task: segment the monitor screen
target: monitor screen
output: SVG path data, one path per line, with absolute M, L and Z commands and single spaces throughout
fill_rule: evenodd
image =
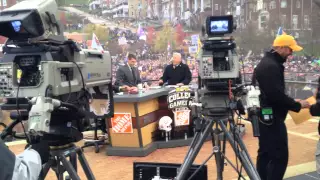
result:
M 134 170 L 133 175 L 133 179 L 136 180 L 150 180 L 152 179 L 159 173 L 160 178 L 165 179 L 171 179 L 177 176 L 177 171 L 181 166 L 181 164 L 165 163 L 158 163 L 138 162 L 134 162 L 133 168 Z M 195 175 L 191 180 L 208 180 L 208 176 L 207 165 L 204 165 Z M 187 173 L 187 177 L 189 177 L 201 166 L 197 165 L 192 165 Z
M 4 11 L 0 12 L 0 35 L 8 38 L 12 40 L 26 40 L 24 39 L 39 37 L 44 34 L 45 29 L 40 16 L 38 12 L 37 11 L 33 11 L 29 10 L 31 11 Z
M 20 32 L 21 30 L 21 25 L 22 25 L 21 21 L 12 21 L 11 24 L 15 32 Z
M 210 23 L 210 31 L 211 33 L 218 32 L 228 32 L 229 30 L 229 24 L 228 20 L 212 20 Z
M 234 28 L 233 21 L 233 17 L 232 15 L 229 15 L 225 16 L 211 16 L 207 17 L 206 22 L 206 31 L 208 36 L 210 37 L 215 36 L 219 36 L 232 33 Z

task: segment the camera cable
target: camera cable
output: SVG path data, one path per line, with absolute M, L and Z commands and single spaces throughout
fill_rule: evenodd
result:
M 31 142 L 30 138 L 27 134 L 25 127 L 21 118 L 22 118 L 21 114 L 19 110 L 20 109 L 19 104 L 19 92 L 21 80 L 23 79 L 24 73 L 25 72 L 21 71 L 21 74 L 18 84 L 16 96 L 16 105 L 18 117 L 18 119 L 16 120 L 20 121 L 21 124 L 24 132 L 25 136 L 26 139 L 28 144 L 32 143 Z M 16 68 L 20 69 L 18 65 L 17 65 L 18 67 Z

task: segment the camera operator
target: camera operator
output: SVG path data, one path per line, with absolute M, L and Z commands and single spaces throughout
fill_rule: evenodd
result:
M 34 144 L 30 147 L 26 148 L 24 152 L 16 156 L 11 152 L 0 138 L 0 162 L 1 166 L 0 171 L 0 179 L 3 180 L 38 180 L 40 173 L 42 169 L 42 165 L 48 161 L 49 157 L 49 145 L 45 142 L 41 142 L 37 144 Z
M 285 94 L 284 67 L 283 63 L 285 63 L 288 56 L 292 55 L 293 51 L 298 51 L 302 50 L 302 47 L 298 46 L 293 36 L 287 35 L 279 35 L 274 41 L 272 51 L 267 52 L 255 69 L 256 78 L 261 92 L 260 99 L 260 104 L 263 112 L 268 109 L 272 113 L 267 116 L 261 114 L 261 119 L 259 125 L 260 130 L 259 147 L 257 161 L 257 170 L 262 180 L 282 180 L 287 167 L 288 159 L 288 142 L 287 131 L 285 121 L 289 109 L 290 111 L 299 112 L 301 108 L 306 108 L 310 107 L 309 103 L 304 100 L 295 100 Z

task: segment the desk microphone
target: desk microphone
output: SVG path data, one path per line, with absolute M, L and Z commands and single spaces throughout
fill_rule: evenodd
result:
M 168 85 L 167 81 L 166 83 L 163 83 L 162 87 L 164 87 Z

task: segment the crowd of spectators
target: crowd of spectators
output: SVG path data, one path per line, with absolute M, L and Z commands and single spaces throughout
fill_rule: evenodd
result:
M 315 57 L 301 56 L 290 56 L 286 63 L 284 63 L 285 71 L 293 73 L 319 73 L 320 71 L 320 60 Z M 243 63 L 243 70 L 241 70 L 245 73 L 252 73 L 254 69 L 254 67 L 258 64 L 261 59 L 261 56 L 251 56 L 245 59 L 243 56 L 239 59 L 244 59 L 242 65 Z
M 156 54 L 158 55 L 153 55 L 148 58 L 139 59 L 138 62 L 137 67 L 140 73 L 140 78 L 141 76 L 142 81 L 147 82 L 151 84 L 157 84 L 159 79 L 162 77 L 164 69 L 169 63 L 170 65 L 170 60 L 171 58 L 162 54 Z M 196 62 L 195 59 L 190 58 L 186 60 L 183 60 L 184 63 L 188 64 L 189 67 L 193 77 L 197 77 L 198 73 L 198 67 Z M 116 71 L 120 65 L 124 65 L 125 61 L 125 59 L 120 56 L 116 56 L 112 58 L 113 60 L 113 79 L 115 80 Z M 141 56 L 142 55 L 138 55 L 137 57 Z
M 137 68 L 139 69 L 141 78 L 143 81 L 153 83 L 151 84 L 156 84 L 161 77 L 164 69 L 170 62 L 171 57 L 164 54 L 143 54 L 141 53 L 137 55 L 138 61 Z M 316 59 L 311 59 L 307 57 L 299 56 L 293 56 L 284 64 L 286 71 L 286 75 L 287 79 L 291 80 L 295 80 L 304 81 L 308 79 L 313 79 L 317 78 L 320 71 L 320 60 L 318 63 Z M 245 78 L 249 81 L 255 67 L 260 61 L 261 57 L 251 56 L 245 60 L 241 61 L 241 72 L 247 74 Z M 196 77 L 198 76 L 198 66 L 197 61 L 193 58 L 190 57 L 182 61 L 188 65 L 191 71 L 193 77 L 193 81 L 197 81 Z M 122 55 L 113 57 L 113 74 L 115 78 L 116 71 L 119 65 L 123 65 L 125 63 L 125 59 Z

